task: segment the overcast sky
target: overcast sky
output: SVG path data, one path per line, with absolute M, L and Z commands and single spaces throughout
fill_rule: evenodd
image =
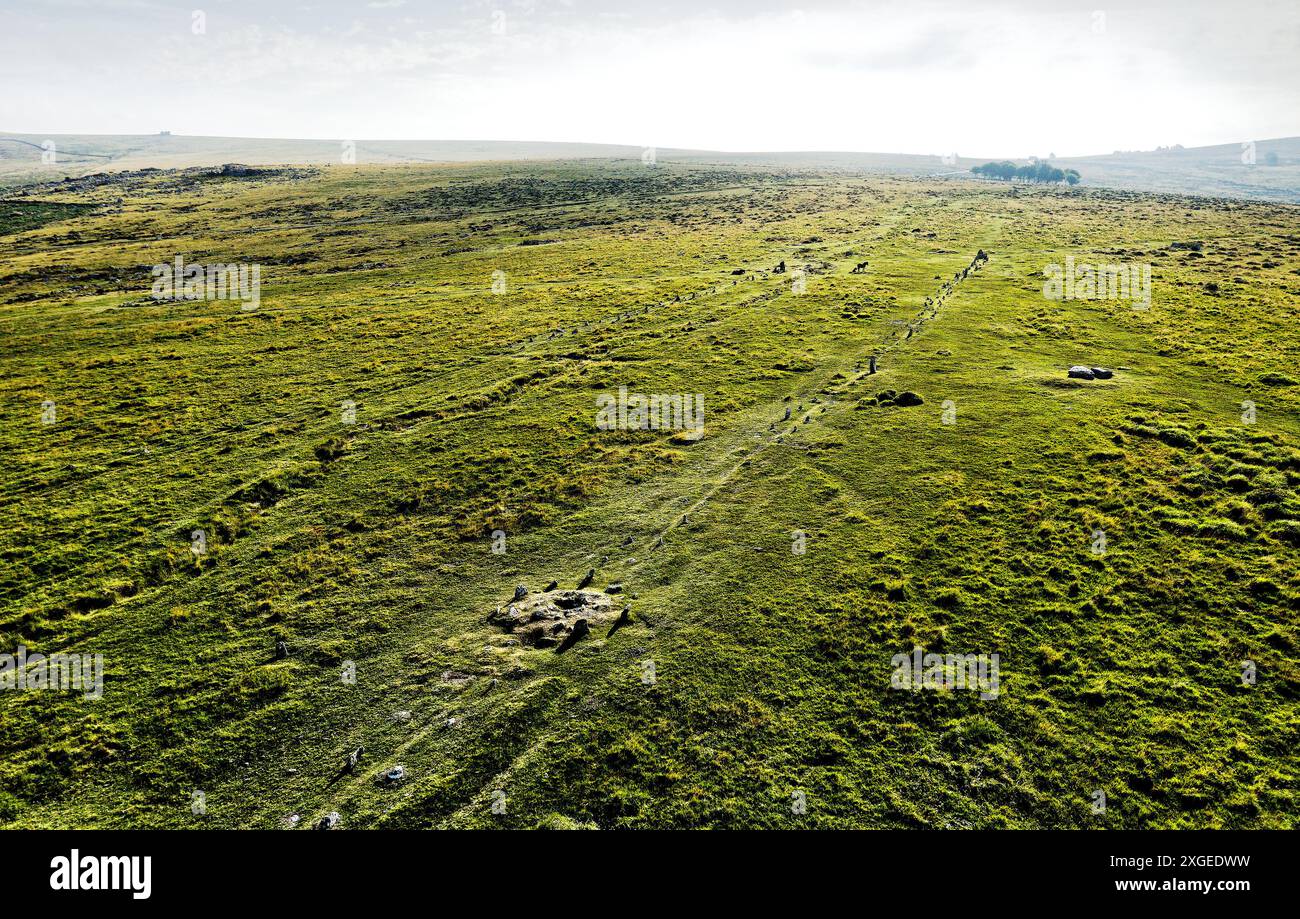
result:
M 810 0 L 804 3 L 745 0 L 204 0 L 178 4 L 151 0 L 0 0 L 0 131 L 31 133 L 157 133 L 306 138 L 561 140 L 726 150 L 846 150 L 990 156 L 1075 155 L 1176 144 L 1189 146 L 1300 135 L 1300 3 L 1295 0 L 1148 0 L 1111 7 L 1106 0 L 1028 2 L 1024 0 Z

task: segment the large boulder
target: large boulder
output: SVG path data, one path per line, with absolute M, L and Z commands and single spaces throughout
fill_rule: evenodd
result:
M 1080 365 L 1076 365 L 1069 368 L 1067 377 L 1088 380 L 1093 380 L 1095 375 L 1090 367 Z

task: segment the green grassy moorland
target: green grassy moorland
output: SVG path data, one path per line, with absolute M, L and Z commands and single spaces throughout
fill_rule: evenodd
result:
M 1300 493 L 1300 211 L 1293 205 L 744 167 L 603 163 L 302 168 L 226 178 L 191 169 L 39 189 L 0 210 L 0 648 L 104 654 L 103 698 L 54 691 L 0 691 L 0 827 L 290 827 L 337 811 L 344 827 L 1294 827 L 1300 809 Z M 606 623 L 565 651 L 531 647 L 486 620 L 520 585 L 573 587 L 594 566 L 594 590 L 620 583 L 632 620 L 611 634 Z M 890 690 L 891 656 L 912 650 L 1000 654 L 1000 693 Z M 261 265 L 261 303 L 152 300 L 150 265 L 185 261 Z M 702 394 L 706 435 L 596 429 L 596 396 L 618 391 Z M 1046 300 L 1043 269 L 1064 260 L 1152 265 L 1151 309 L 1120 300 Z M 1073 363 L 1116 368 L 1111 380 L 1067 380 Z

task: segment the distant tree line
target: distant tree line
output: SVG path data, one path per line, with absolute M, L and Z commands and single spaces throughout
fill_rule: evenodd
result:
M 1050 183 L 1067 182 L 1070 186 L 1079 183 L 1080 175 L 1076 170 L 1070 169 L 1063 170 L 1043 161 L 1018 166 L 1008 161 L 986 163 L 981 166 L 972 167 L 970 171 L 975 174 L 1002 180 L 1018 180 L 1027 182 Z

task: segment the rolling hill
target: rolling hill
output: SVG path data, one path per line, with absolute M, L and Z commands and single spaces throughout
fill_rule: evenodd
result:
M 1300 641 L 1300 229 L 1295 205 L 1089 188 L 1019 187 L 967 178 L 864 174 L 855 166 L 622 160 L 314 166 L 305 147 L 295 165 L 248 170 L 172 169 L 29 187 L 0 206 L 0 647 L 103 656 L 103 694 L 0 691 L 0 826 L 15 827 L 301 828 L 460 827 L 1294 828 L 1299 812 Z M 1044 272 L 1074 262 L 1148 268 L 1151 301 L 1045 296 Z M 919 654 L 999 660 L 996 693 L 898 685 L 898 661 Z M 177 262 L 258 269 L 259 298 L 159 293 L 157 278 Z M 602 406 L 639 397 L 701 406 L 702 427 L 602 424 Z M 115 165 L 140 164 L 154 154 L 123 141 Z M 249 147 L 186 155 L 254 161 Z M 1106 368 L 1090 380 L 1069 376 L 1072 365 Z
M 230 162 L 251 165 L 328 165 L 595 159 L 640 160 L 647 152 L 641 147 L 598 144 L 501 141 L 309 140 L 139 135 L 68 135 L 0 134 L 0 188 L 88 175 L 99 172 L 219 166 Z M 1060 159 L 1057 164 L 1080 171 L 1084 184 L 1133 190 L 1300 202 L 1300 137 L 1258 141 L 1253 150 L 1254 164 L 1244 164 L 1241 144 Z M 811 152 L 734 153 L 656 148 L 656 161 L 846 172 L 941 176 L 968 174 L 969 168 L 1000 157 L 961 157 L 946 163 L 943 157 L 906 154 Z M 56 163 L 43 166 L 40 149 L 48 140 L 55 144 Z

